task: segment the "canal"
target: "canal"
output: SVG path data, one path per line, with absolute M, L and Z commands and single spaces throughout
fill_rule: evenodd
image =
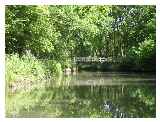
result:
M 69 75 L 63 75 L 56 78 L 51 78 L 45 81 L 38 81 L 30 86 L 30 88 L 20 89 L 13 93 L 7 87 L 6 102 L 6 117 L 94 117 L 117 118 L 156 117 L 156 82 L 154 74 L 138 73 L 116 72 L 78 72 L 80 73 Z

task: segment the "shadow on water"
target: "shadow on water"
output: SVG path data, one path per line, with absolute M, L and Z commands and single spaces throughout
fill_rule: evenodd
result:
M 83 72 L 75 75 L 69 76 L 63 76 L 59 77 L 55 80 L 51 80 L 42 85 L 44 86 L 39 88 L 39 84 L 33 89 L 27 92 L 23 90 L 13 94 L 7 96 L 6 103 L 6 110 L 7 108 L 6 115 L 8 117 L 113 117 L 117 118 L 134 117 L 156 117 L 156 103 L 155 105 L 156 97 L 156 93 L 155 76 L 153 75 L 138 74 L 116 73 L 113 72 L 109 73 L 99 73 Z

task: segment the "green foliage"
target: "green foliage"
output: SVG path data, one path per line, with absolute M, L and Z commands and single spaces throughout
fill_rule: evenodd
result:
M 64 68 L 69 67 L 69 68 L 73 67 L 72 61 L 73 57 L 85 56 L 96 57 L 110 57 L 124 60 L 125 63 L 113 65 L 114 68 L 121 66 L 120 69 L 136 69 L 146 71 L 150 70 L 155 71 L 156 43 L 156 18 L 155 20 L 156 12 L 156 6 L 90 6 L 86 5 L 84 6 L 70 5 L 63 6 L 59 5 L 53 6 L 29 5 L 31 6 L 17 5 L 7 5 L 6 8 L 5 28 L 6 60 L 6 71 L 5 73 L 7 84 L 13 84 L 17 82 L 22 82 L 26 79 L 32 81 L 45 80 L 49 77 L 54 76 L 61 76 L 55 79 L 57 81 L 61 81 L 62 79 L 61 75 Z M 63 88 L 55 89 L 55 88 L 48 92 L 44 89 L 40 91 L 33 90 L 29 92 L 23 92 L 23 90 L 12 98 L 7 99 L 7 112 L 20 113 L 23 111 L 29 111 L 32 109 L 41 109 L 45 110 L 44 108 L 53 112 L 52 108 L 56 106 L 50 106 L 50 102 L 54 100 L 60 100 L 63 98 L 69 98 L 72 107 L 69 107 L 67 113 L 62 106 L 55 109 L 54 113 L 56 117 L 80 114 L 82 112 L 86 115 L 92 117 L 111 117 L 110 113 L 98 111 L 95 107 L 91 107 L 94 101 L 85 102 L 81 101 L 77 103 L 78 99 L 76 93 L 71 90 L 67 91 Z M 154 111 L 154 103 L 155 99 L 150 98 L 146 98 L 145 91 L 137 90 L 134 95 L 140 99 L 145 105 L 152 106 Z M 78 104 L 86 110 L 74 110 L 76 105 Z M 107 64 L 100 66 L 105 69 L 109 69 Z M 58 84 L 69 84 L 69 82 L 58 82 Z M 66 81 L 71 81 L 71 77 L 67 77 Z M 96 63 L 94 67 L 100 67 Z M 66 93 L 61 95 L 60 91 Z M 55 84 L 50 84 L 51 86 Z
M 155 59 L 155 50 L 151 47 L 155 47 L 155 42 L 153 43 L 156 39 L 155 32 L 156 28 L 155 23 L 156 23 L 155 14 L 155 6 L 73 6 L 75 5 L 67 6 L 26 6 L 20 5 L 18 6 L 6 6 L 6 54 L 18 53 L 20 56 L 24 54 L 26 50 L 30 50 L 33 55 L 37 58 L 42 59 L 50 59 L 56 62 L 61 64 L 62 68 L 64 68 L 68 65 L 71 66 L 72 64 L 71 60 L 73 57 L 84 56 L 111 57 L 120 57 L 128 59 L 133 56 L 129 53 L 134 46 L 136 51 L 131 51 L 141 53 L 139 57 L 136 62 L 144 62 L 141 60 L 151 60 L 153 63 Z M 147 65 L 150 65 L 149 61 L 144 63 Z M 151 58 L 151 56 L 152 50 L 154 55 Z
M 140 58 L 140 60 L 143 60 L 147 57 L 151 57 L 149 56 L 153 55 L 155 48 L 155 41 L 150 39 L 148 40 L 143 41 L 145 42 L 139 43 L 139 44 L 138 48 L 132 47 L 132 50 L 134 54 L 137 58 Z
M 156 67 L 152 67 L 155 65 L 155 52 L 156 54 L 155 50 L 156 52 L 155 41 L 150 39 L 148 40 L 143 41 L 145 42 L 138 43 L 140 44 L 136 47 L 132 47 L 130 51 L 130 55 L 134 61 L 135 61 L 136 65 L 141 66 L 141 69 L 144 70 L 155 68 Z M 149 64 L 149 68 L 148 66 Z
M 47 77 L 58 75 L 62 75 L 62 69 L 61 64 L 56 62 L 52 60 L 49 60 L 45 61 L 36 59 L 31 53 L 26 53 L 28 54 L 21 56 L 20 58 L 18 54 L 8 55 L 6 57 L 6 70 L 5 74 L 6 80 L 7 83 L 11 83 L 11 84 L 16 82 L 19 81 L 23 82 L 24 78 L 26 78 L 31 81 L 41 80 L 45 80 L 46 76 Z
M 26 56 L 24 55 L 20 58 L 18 54 L 13 54 L 15 55 L 7 55 L 6 58 L 6 71 L 5 73 L 6 77 L 6 81 L 10 83 L 18 81 L 22 76 L 23 78 L 26 77 L 30 79 L 30 80 L 43 79 L 45 71 L 44 70 L 44 65 L 33 56 L 30 54 L 29 54 Z M 23 79 L 21 79 L 22 81 L 23 83 Z
M 37 17 L 37 14 L 35 12 L 35 6 L 31 7 L 32 6 L 26 7 L 28 6 L 6 6 L 6 52 L 9 53 L 17 53 L 22 54 L 25 50 L 30 42 L 32 38 L 32 32 L 30 27 L 30 23 L 35 22 Z

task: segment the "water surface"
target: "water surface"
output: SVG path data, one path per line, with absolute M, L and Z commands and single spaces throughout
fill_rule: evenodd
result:
M 46 82 L 37 82 L 32 89 L 28 90 L 19 90 L 14 93 L 10 94 L 7 91 L 6 104 L 6 116 L 9 117 L 107 117 L 121 118 L 130 117 L 156 117 L 156 103 L 155 105 L 156 97 L 156 91 L 155 74 L 134 73 L 114 72 L 81 72 L 76 74 L 60 76 L 53 80 L 49 80 Z

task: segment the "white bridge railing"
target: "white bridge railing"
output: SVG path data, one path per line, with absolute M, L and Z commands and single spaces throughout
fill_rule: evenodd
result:
M 123 57 L 122 59 L 122 57 L 118 58 L 114 58 L 110 57 L 106 58 L 107 57 L 74 57 L 73 60 L 73 62 L 77 63 L 78 62 L 98 62 L 102 63 L 106 62 L 111 63 L 118 63 L 122 62 Z

